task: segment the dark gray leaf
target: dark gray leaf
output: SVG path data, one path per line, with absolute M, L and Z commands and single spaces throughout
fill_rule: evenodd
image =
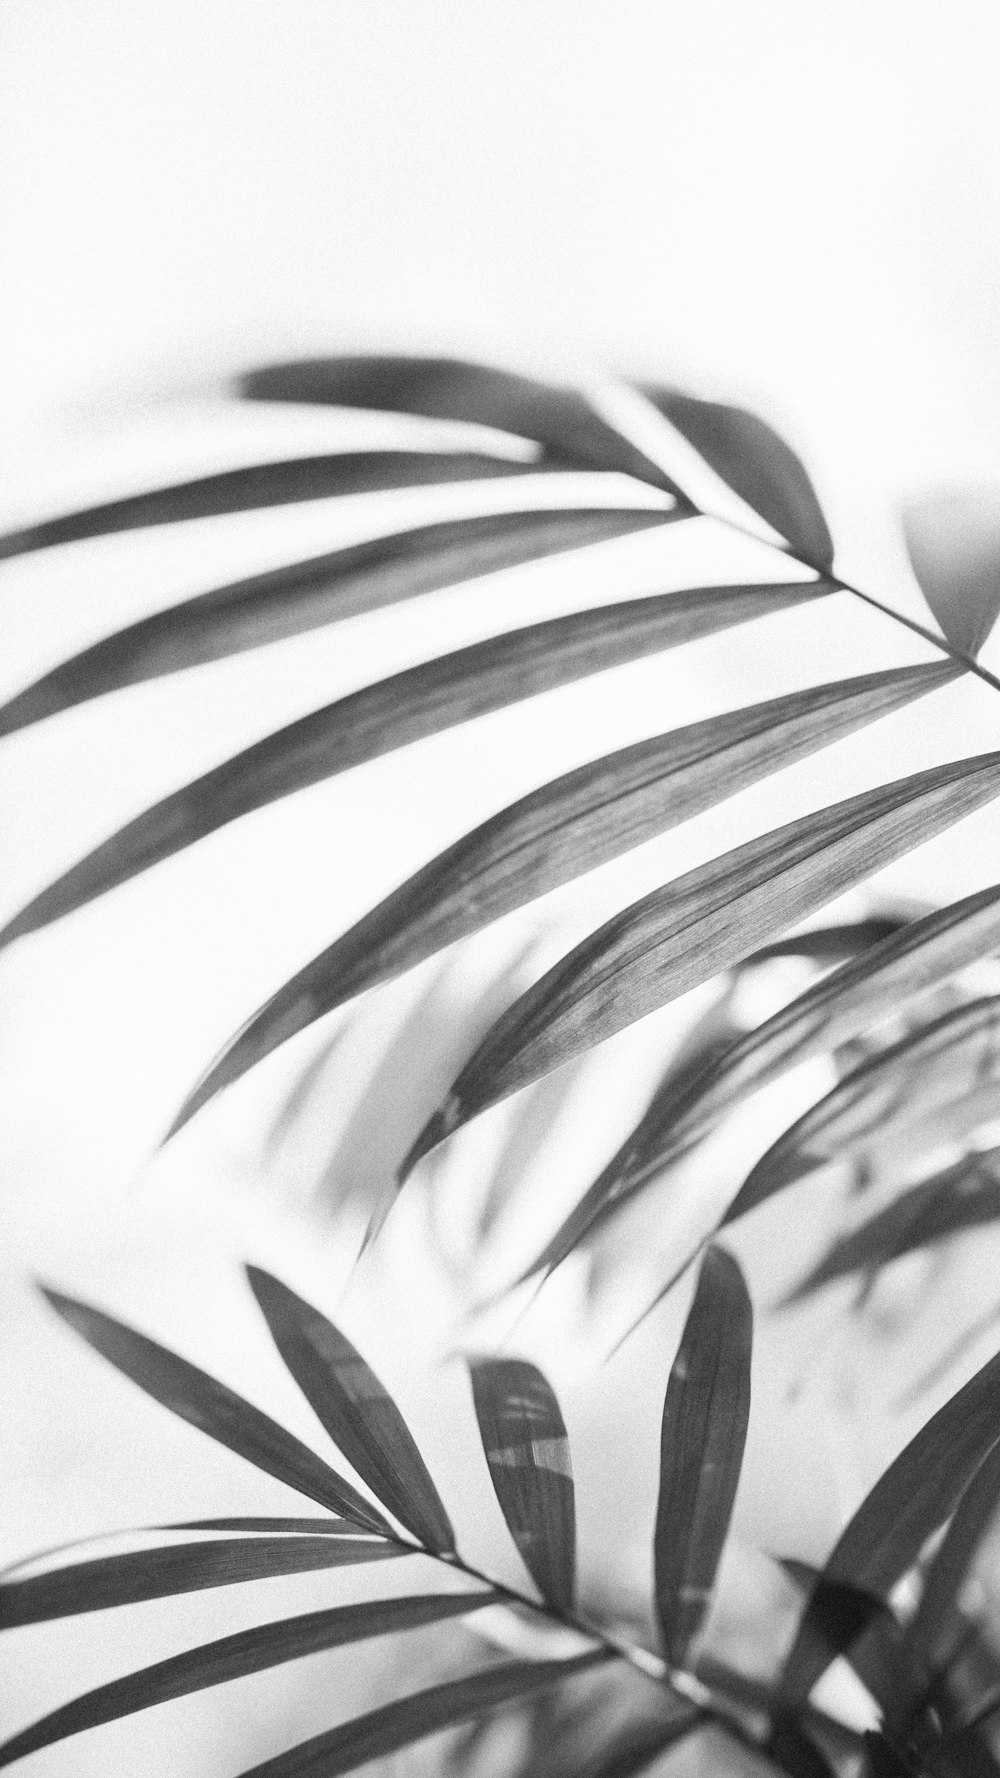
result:
M 164 1406 L 261 1469 L 338 1514 L 367 1529 L 382 1533 L 390 1529 L 381 1514 L 345 1480 L 282 1426 L 220 1382 L 142 1334 L 90 1306 L 47 1289 L 43 1292 L 55 1311 L 105 1359 Z
M 646 385 L 642 392 L 694 447 L 718 475 L 789 544 L 798 558 L 825 573 L 832 567 L 834 543 L 803 464 L 782 438 L 756 415 L 738 407 L 698 399 L 658 385 Z
M 228 470 L 62 514 L 0 536 L 0 561 L 58 545 L 191 518 L 202 518 L 338 496 L 434 484 L 530 474 L 554 467 L 540 462 L 525 463 L 480 452 L 405 450 L 373 450 L 308 456 Z
M 789 1304 L 800 1301 L 823 1286 L 858 1271 L 878 1269 L 905 1255 L 938 1241 L 1000 1219 L 1000 1149 L 968 1153 L 957 1162 L 903 1193 L 896 1201 L 832 1244 L 825 1255 L 786 1299 Z
M 603 1647 L 570 1659 L 541 1662 L 512 1662 L 445 1683 L 397 1701 L 316 1736 L 285 1753 L 247 1769 L 239 1778 L 334 1778 L 374 1759 L 381 1759 L 425 1737 L 598 1664 L 610 1656 Z
M 666 1656 L 672 1667 L 684 1666 L 690 1646 L 706 1616 L 730 1520 L 740 1474 L 749 1417 L 753 1317 L 750 1299 L 738 1263 L 720 1247 L 707 1249 L 695 1294 L 668 1382 L 661 1429 L 660 1483 L 654 1542 L 655 1593 Z
M 550 689 L 815 597 L 829 589 L 807 584 L 699 589 L 589 610 L 502 635 L 417 666 L 366 687 L 279 730 L 143 812 L 40 893 L 0 931 L 2 945 L 52 922 L 236 819 L 285 796 L 434 733 Z M 297 976 L 289 986 L 290 1006 L 300 1007 L 310 997 Z
M 885 1049 L 841 1079 L 835 1087 L 791 1126 L 755 1164 L 725 1216 L 729 1224 L 788 1186 L 829 1165 L 848 1161 L 871 1165 L 879 1154 L 890 1152 L 900 1158 L 904 1133 L 938 1124 L 938 1140 L 942 1137 L 941 1121 L 947 1108 L 994 1084 L 1000 1064 L 1000 995 L 966 1003 Z
M 378 1537 L 283 1537 L 235 1537 L 181 1544 L 73 1563 L 55 1570 L 0 1585 L 0 1630 L 215 1587 L 310 1571 L 392 1559 L 410 1553 L 403 1544 Z
M 902 1648 L 902 1665 L 906 1683 L 906 1697 L 896 1699 L 895 1720 L 901 1723 L 936 1675 L 944 1672 L 957 1651 L 965 1625 L 958 1613 L 960 1595 L 971 1568 L 1000 1507 L 1000 1442 L 988 1454 L 961 1497 L 946 1534 L 927 1571 L 917 1611 L 907 1627 Z
M 369 1601 L 362 1604 L 317 1611 L 272 1622 L 191 1649 L 85 1693 L 31 1725 L 0 1746 L 0 1768 L 36 1751 L 93 1727 L 115 1721 L 150 1707 L 321 1651 L 416 1628 L 455 1616 L 464 1616 L 494 1602 L 498 1596 L 490 1591 L 471 1594 L 438 1594 Z
M 545 1599 L 563 1613 L 572 1612 L 575 1581 L 575 1507 L 570 1448 L 559 1404 L 547 1380 L 534 1365 L 519 1359 L 480 1358 L 469 1362 L 475 1408 L 483 1447 L 496 1495 L 519 1553 Z
M 673 515 L 659 511 L 561 509 L 491 514 L 410 528 L 244 578 L 164 609 L 103 639 L 48 672 L 0 708 L 0 736 L 107 693 L 256 648 L 423 594 L 556 554 L 631 535 L 666 521 Z
M 422 1545 L 437 1553 L 453 1551 L 456 1544 L 449 1518 L 414 1441 L 395 1403 L 357 1350 L 331 1322 L 267 1272 L 251 1266 L 246 1269 L 252 1289 L 283 1360 L 331 1438 L 377 1496 Z
M 239 381 L 241 394 L 255 400 L 315 403 L 473 423 L 539 442 L 546 451 L 546 466 L 584 467 L 623 472 L 675 493 L 674 485 L 659 467 L 604 421 L 582 393 L 493 367 L 451 358 L 364 354 L 337 356 L 277 364 L 250 371 Z
M 411 1150 L 402 1177 L 424 1153 L 480 1112 L 735 963 L 760 944 L 992 799 L 1000 790 L 1000 754 L 992 753 L 931 769 L 828 807 L 754 840 L 669 883 L 617 915 L 555 965 L 495 1025 Z
M 838 1651 L 825 1613 L 824 1587 L 841 1585 L 883 1600 L 917 1560 L 927 1540 L 949 1518 L 980 1464 L 1000 1440 L 1000 1355 L 993 1358 L 929 1420 L 892 1463 L 859 1507 L 835 1546 L 799 1626 L 780 1683 L 786 1701 L 804 1700 Z

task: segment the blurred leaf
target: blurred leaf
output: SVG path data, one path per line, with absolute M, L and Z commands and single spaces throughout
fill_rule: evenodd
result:
M 882 1267 L 903 1256 L 945 1238 L 1000 1219 L 1000 1149 L 971 1153 L 908 1191 L 863 1224 L 831 1245 L 826 1254 L 786 1299 L 787 1304 L 797 1303 L 824 1285 L 858 1271 Z
M 420 1543 L 436 1553 L 453 1551 L 456 1544 L 449 1518 L 416 1445 L 395 1403 L 358 1351 L 332 1323 L 266 1271 L 248 1265 L 249 1282 L 281 1357 L 329 1435 L 365 1482 Z
M 778 1713 L 772 1720 L 771 1728 L 762 1749 L 772 1762 L 792 1778 L 833 1778 L 833 1769 L 825 1756 L 792 1714 Z
M 989 1361 L 921 1428 L 870 1491 L 838 1540 L 801 1621 L 782 1676 L 781 1689 L 788 1704 L 804 1701 L 839 1649 L 830 1646 L 840 1638 L 829 1633 L 829 1589 L 844 1586 L 883 1600 L 916 1562 L 926 1542 L 950 1516 L 979 1466 L 1000 1440 L 1000 1354 Z
M 953 645 L 974 658 L 980 652 L 1000 613 L 1000 485 L 935 492 L 905 505 L 902 516 L 905 539 L 913 571 L 943 634 Z
M 45 1288 L 43 1294 L 59 1315 L 105 1359 L 157 1401 L 251 1463 L 356 1524 L 381 1534 L 390 1530 L 382 1515 L 336 1472 L 282 1426 L 220 1382 L 147 1337 L 90 1306 Z
M 867 1731 L 864 1738 L 864 1757 L 859 1778 L 912 1778 L 911 1769 L 880 1732 Z
M 542 1662 L 511 1662 L 440 1685 L 402 1699 L 325 1732 L 240 1774 L 240 1778 L 331 1778 L 391 1754 L 445 1728 L 568 1677 L 609 1658 L 609 1651 L 602 1648 L 568 1659 Z
M 548 1382 L 534 1365 L 519 1359 L 480 1358 L 469 1362 L 475 1409 L 483 1447 L 496 1495 L 519 1553 L 544 1598 L 565 1614 L 573 1608 L 575 1576 L 575 1507 L 570 1448 L 559 1404 Z
M 189 1650 L 87 1692 L 49 1714 L 0 1745 L 0 1767 L 82 1731 L 117 1720 L 165 1702 L 315 1653 L 375 1637 L 402 1632 L 480 1609 L 498 1596 L 490 1592 L 474 1594 L 442 1594 L 367 1601 L 362 1604 L 317 1611 L 264 1624 Z
M 401 1557 L 410 1553 L 402 1543 L 371 1536 L 337 1537 L 281 1536 L 225 1539 L 179 1544 L 75 1563 L 38 1575 L 0 1585 L 0 1630 L 215 1587 L 292 1574 Z
M 859 953 L 893 936 L 909 923 L 909 918 L 902 915 L 874 915 L 867 918 L 814 927 L 762 947 L 743 960 L 739 967 L 743 970 L 786 958 L 804 958 L 819 967 L 829 967 L 851 959 Z
M 848 1075 L 792 1125 L 756 1163 L 725 1215 L 727 1225 L 757 1207 L 780 1190 L 829 1165 L 851 1161 L 872 1164 L 876 1155 L 890 1148 L 898 1159 L 902 1134 L 911 1125 L 936 1124 L 937 1139 L 944 1138 L 943 1111 L 988 1082 L 995 1097 L 995 1075 L 1000 1066 L 1000 995 L 964 1004 L 885 1049 Z M 992 1105 L 982 1107 L 990 1116 Z
M 47 519 L 0 536 L 0 561 L 54 546 L 187 519 L 209 517 L 345 495 L 498 477 L 529 475 L 553 466 L 539 462 L 523 462 L 479 452 L 406 450 L 370 450 L 308 456 L 226 470 L 151 491 L 145 491 Z
M 605 421 L 581 392 L 485 365 L 451 358 L 363 354 L 335 356 L 270 365 L 245 373 L 238 383 L 242 396 L 255 400 L 316 403 L 474 423 L 538 442 L 546 451 L 545 467 L 584 467 L 623 472 L 673 492 L 678 492 L 664 472 Z
M 674 880 L 620 913 L 562 959 L 497 1022 L 411 1150 L 401 1177 L 432 1147 L 493 1104 L 739 961 L 754 947 L 943 830 L 1000 793 L 1000 755 L 992 753 L 934 768 L 822 809 L 752 841 Z
M 901 1661 L 903 1630 L 891 1607 L 883 1599 L 842 1582 L 831 1581 L 820 1569 L 798 1559 L 781 1558 L 780 1567 L 800 1588 L 805 1598 L 813 1603 L 813 1625 L 816 1635 L 827 1638 L 831 1660 L 841 1655 L 887 1715 L 901 1689 L 903 1668 Z
M 753 1314 L 750 1300 L 738 1263 L 722 1248 L 710 1247 L 702 1263 L 696 1293 L 669 1377 L 662 1419 L 659 1492 L 654 1543 L 655 1594 L 665 1653 L 672 1667 L 681 1667 L 707 1615 L 719 1562 L 727 1535 L 742 1464 L 749 1417 Z
M 792 1068 L 839 1045 L 860 1030 L 897 1011 L 904 1002 L 1000 944 L 1000 887 L 993 887 L 913 922 L 887 921 L 853 923 L 844 928 L 826 928 L 760 951 L 739 967 L 795 952 L 800 944 L 815 962 L 860 949 L 863 955 L 829 975 L 749 1032 L 723 1028 L 720 1044 L 682 1073 L 669 1072 L 636 1125 L 522 1278 L 558 1265 L 585 1236 L 601 1227 L 621 1206 L 716 1128 L 727 1113 Z
M 31 901 L 0 932 L 0 945 L 43 927 L 243 815 L 392 750 L 542 692 L 818 596 L 816 582 L 797 585 L 718 587 L 664 595 L 585 611 L 513 631 L 426 662 L 365 687 L 275 732 L 148 809 L 98 846 Z M 296 987 L 292 1001 L 300 1006 L 307 996 Z
M 106 637 L 56 667 L 0 707 L 0 736 L 119 689 L 231 656 L 425 594 L 543 558 L 630 535 L 662 523 L 672 515 L 658 511 L 564 509 L 502 512 L 413 527 L 259 573 L 175 604 Z
M 281 731 L 140 816 L 39 895 L 0 932 L 0 943 L 36 929 L 249 810 L 400 745 L 540 692 L 817 596 L 815 583 L 788 585 L 701 589 L 584 612 L 508 634 L 381 681 Z M 470 896 L 438 934 L 433 927 L 440 875 L 447 881 L 454 860 L 460 867 L 465 848 L 483 848 L 485 866 L 495 825 L 489 821 L 425 868 L 283 986 L 233 1039 L 190 1094 L 173 1124 L 176 1130 L 211 1097 L 286 1040 L 349 997 L 407 968 L 487 922 Z M 523 820 L 530 836 L 532 817 L 545 816 L 547 793 L 544 788 L 493 820 Z M 409 932 L 418 893 L 430 897 L 428 938 L 423 949 Z M 502 912 L 517 904 L 514 890 L 504 887 L 502 852 L 495 862 L 494 904 Z M 372 953 L 385 927 L 390 941 L 403 915 L 402 959 Z M 604 761 L 568 777 L 585 810 L 589 777 L 604 770 Z M 558 848 L 548 876 L 540 864 L 536 881 L 555 885 L 561 865 Z
M 798 558 L 825 573 L 832 567 L 834 553 L 833 541 L 803 463 L 782 438 L 756 415 L 738 407 L 698 399 L 659 385 L 644 385 L 642 392 L 739 496 L 788 542 Z
M 906 1696 L 896 1699 L 895 1721 L 902 1723 L 934 1675 L 944 1671 L 956 1649 L 964 1622 L 958 1615 L 960 1596 L 977 1554 L 1000 1509 L 1000 1442 L 987 1455 L 961 1497 L 943 1541 L 927 1570 L 918 1607 L 906 1630 L 901 1652 Z

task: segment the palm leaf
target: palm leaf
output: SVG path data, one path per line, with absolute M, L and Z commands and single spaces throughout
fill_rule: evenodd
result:
M 316 1736 L 294 1748 L 246 1770 L 239 1778 L 334 1778 L 376 1758 L 381 1759 L 434 1733 L 576 1674 L 610 1657 L 603 1647 L 569 1659 L 540 1662 L 512 1662 L 445 1683 L 397 1701 Z
M 927 1570 L 918 1608 L 907 1627 L 900 1652 L 906 1694 L 895 1701 L 894 1718 L 900 1723 L 937 1674 L 944 1672 L 959 1642 L 964 1622 L 958 1612 L 960 1596 L 970 1570 L 1000 1506 L 1000 1442 L 988 1454 L 961 1497 L 944 1539 Z
M 223 471 L 72 511 L 0 535 L 0 561 L 59 545 L 194 518 L 203 518 L 353 494 L 499 477 L 531 475 L 555 465 L 520 461 L 479 452 L 416 450 L 365 450 L 299 457 Z
M 537 442 L 544 447 L 546 466 L 595 468 L 625 473 L 674 493 L 680 492 L 661 469 L 604 420 L 581 392 L 485 365 L 449 358 L 365 354 L 336 356 L 270 365 L 245 373 L 238 383 L 241 395 L 254 400 L 315 403 L 473 423 Z
M 760 950 L 741 967 L 806 947 L 813 960 L 825 961 L 861 944 L 862 954 L 821 980 L 754 1029 L 723 1045 L 697 1069 L 681 1076 L 668 1075 L 639 1121 L 523 1276 L 558 1265 L 585 1236 L 605 1225 L 619 1206 L 653 1181 L 671 1164 L 717 1127 L 726 1113 L 794 1067 L 819 1054 L 827 1053 L 1000 943 L 1000 887 L 992 887 L 917 921 L 857 922 L 846 929 L 828 928 Z
M 318 1537 L 284 1535 L 277 1537 L 236 1537 L 177 1544 L 70 1564 L 39 1575 L 0 1584 L 0 1630 L 216 1587 L 323 1569 L 357 1565 L 405 1556 L 410 1551 L 402 1544 L 380 1536 Z
M 800 1623 L 782 1675 L 781 1690 L 787 1702 L 804 1701 L 839 1649 L 831 1630 L 825 1596 L 829 1587 L 843 1586 L 882 1600 L 916 1561 L 929 1538 L 949 1518 L 980 1464 L 1000 1440 L 1000 1355 L 990 1360 L 927 1422 L 892 1463 L 859 1507 L 835 1546 Z
M 380 1500 L 423 1546 L 437 1553 L 454 1551 L 455 1542 L 450 1520 L 415 1443 L 399 1411 L 379 1379 L 338 1328 L 269 1273 L 252 1266 L 247 1268 L 249 1282 L 282 1358 L 331 1438 Z
M 798 558 L 825 573 L 831 569 L 834 555 L 833 541 L 804 465 L 781 437 L 759 417 L 739 407 L 698 399 L 659 385 L 643 385 L 642 394 L 676 427 L 718 475 L 789 544 Z
M 1000 1220 L 1000 1148 L 971 1153 L 906 1192 L 880 1212 L 832 1244 L 826 1254 L 786 1298 L 788 1304 L 797 1303 L 824 1286 L 859 1271 L 877 1270 L 908 1254 L 955 1235 Z
M 534 1365 L 519 1359 L 480 1358 L 469 1362 L 476 1416 L 491 1479 L 508 1527 L 521 1556 L 544 1598 L 562 1613 L 572 1612 L 575 1582 L 575 1506 L 570 1447 L 558 1401 L 544 1376 Z
M 941 1115 L 942 1109 L 994 1079 L 1000 1062 L 995 1043 L 1000 1013 L 1000 995 L 969 1002 L 901 1039 L 843 1077 L 834 1088 L 790 1127 L 754 1166 L 725 1215 L 729 1224 L 788 1186 L 831 1164 L 869 1159 L 891 1147 L 899 1154 L 900 1137 L 909 1125 L 923 1125 Z
M 988 638 L 1000 613 L 1000 499 L 996 485 L 983 488 L 961 488 L 925 495 L 903 508 L 903 529 L 911 565 L 930 608 L 948 641 L 974 659 Z
M 426 593 L 556 554 L 631 535 L 667 520 L 669 512 L 560 508 L 548 511 L 504 512 L 409 528 L 241 579 L 160 611 L 105 638 L 52 669 L 0 708 L 0 735 L 5 735 L 107 693 L 253 649 Z
M 749 1295 L 737 1262 L 721 1248 L 709 1248 L 701 1268 L 696 1293 L 669 1377 L 661 1430 L 660 1483 L 654 1542 L 655 1599 L 667 1658 L 673 1667 L 682 1666 L 707 1613 L 730 1520 L 740 1474 L 749 1417 L 753 1317 Z
M 380 1636 L 411 1630 L 455 1616 L 464 1616 L 494 1602 L 498 1596 L 490 1591 L 471 1594 L 435 1594 L 380 1600 L 313 1612 L 272 1622 L 190 1649 L 90 1691 L 47 1715 L 0 1745 L 0 1767 L 73 1735 L 180 1697 L 319 1652 Z
M 382 1515 L 333 1469 L 275 1421 L 220 1382 L 142 1334 L 94 1308 L 48 1289 L 43 1293 L 56 1312 L 104 1358 L 157 1401 L 251 1463 L 334 1512 L 371 1531 L 386 1533 L 390 1530 Z
M 615 917 L 560 961 L 498 1021 L 415 1143 L 402 1176 L 437 1143 L 490 1106 L 740 960 L 756 946 L 992 799 L 1000 790 L 1000 755 L 991 753 L 931 769 L 821 810 L 739 847 L 657 890 Z
M 815 597 L 829 589 L 809 584 L 699 589 L 599 608 L 514 631 L 427 662 L 363 688 L 283 728 L 153 806 L 110 837 L 38 895 L 0 931 L 0 945 L 41 928 L 240 817 L 292 793 L 431 734 L 553 688 Z

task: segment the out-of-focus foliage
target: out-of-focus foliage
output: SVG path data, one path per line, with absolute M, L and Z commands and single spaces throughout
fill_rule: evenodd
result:
M 642 1611 L 593 1613 L 580 1593 L 571 1431 L 544 1370 L 515 1353 L 469 1348 L 469 1439 L 477 1422 L 488 1476 L 525 1572 L 516 1586 L 481 1572 L 456 1539 L 446 1476 L 434 1479 L 396 1402 L 343 1331 L 269 1273 L 253 1268 L 250 1282 L 279 1354 L 355 1479 L 218 1381 L 100 1310 L 52 1292 L 51 1305 L 91 1346 L 159 1403 L 321 1507 L 324 1518 L 211 1519 L 149 1531 L 142 1548 L 85 1560 L 50 1551 L 0 1576 L 0 1628 L 30 1624 L 277 1574 L 406 1559 L 438 1562 L 442 1587 L 274 1621 L 177 1654 L 81 1696 L 7 1740 L 0 1764 L 153 1705 L 334 1646 L 482 1614 L 479 1662 L 340 1724 L 253 1768 L 259 1774 L 344 1773 L 450 1729 L 457 1769 L 602 1778 L 682 1763 L 703 1740 L 716 1757 L 805 1778 L 997 1773 L 998 1629 L 972 1584 L 1000 1504 L 1000 1356 L 989 1359 L 928 1416 L 855 1510 L 821 1570 L 768 1550 L 801 1589 L 788 1646 L 765 1678 L 725 1659 L 711 1643 L 752 1410 L 754 1308 L 732 1230 L 779 1197 L 796 1219 L 819 1181 L 844 1183 L 846 1213 L 815 1266 L 791 1288 L 776 1317 L 821 1290 L 858 1288 L 840 1310 L 844 1325 L 863 1317 L 886 1274 L 1000 1219 L 994 1124 L 1000 1121 L 996 884 L 942 907 L 792 929 L 1000 794 L 1000 751 L 938 761 L 758 833 L 626 905 L 545 968 L 527 951 L 433 1067 L 420 1055 L 443 976 L 388 1050 L 348 1133 L 326 1159 L 333 1202 L 360 1210 L 373 1243 L 398 1192 L 429 1191 L 444 1143 L 506 1097 L 524 1094 L 471 1236 L 495 1244 L 507 1199 L 565 1103 L 564 1085 L 602 1041 L 718 977 L 719 995 L 666 1062 L 644 1113 L 515 1281 L 538 1294 L 567 1260 L 592 1264 L 592 1297 L 616 1270 L 605 1236 L 616 1220 L 664 1211 L 680 1181 L 762 1091 L 807 1062 L 827 1071 L 812 1104 L 746 1161 L 723 1203 L 707 1189 L 675 1250 L 662 1249 L 656 1301 L 696 1265 L 694 1296 L 663 1389 L 658 1506 L 647 1531 L 651 1585 Z M 716 517 L 758 533 L 771 553 L 772 578 L 702 586 L 572 611 L 423 662 L 303 716 L 146 810 L 36 895 L 0 933 L 10 945 L 260 808 L 389 751 L 610 668 L 856 596 L 883 611 L 911 652 L 886 670 L 799 687 L 787 695 L 675 727 L 549 779 L 440 852 L 273 993 L 191 1088 L 174 1130 L 306 1027 L 493 923 L 835 742 L 934 702 L 963 675 L 1000 690 L 977 657 L 1000 610 L 1000 543 L 994 494 L 930 499 L 904 515 L 909 556 L 939 630 L 918 624 L 837 576 L 835 543 L 802 463 L 755 415 L 657 386 L 626 392 L 643 434 L 635 439 L 581 391 L 462 361 L 355 356 L 259 368 L 235 392 L 253 399 L 341 405 L 477 425 L 478 448 L 378 450 L 255 465 L 64 515 L 0 538 L 0 559 L 137 527 L 341 494 L 509 477 L 513 511 L 419 526 L 198 594 L 77 654 L 21 690 L 0 712 L 0 733 L 29 727 L 82 702 L 398 602 L 514 567 L 645 531 L 664 542 L 709 510 L 687 488 L 677 435 L 734 503 Z M 325 1086 L 352 1040 L 351 1007 L 274 1124 L 272 1153 Z M 608 489 L 605 504 L 533 506 L 527 493 L 537 472 L 559 482 L 585 469 Z M 865 1730 L 814 1690 L 836 1663 L 864 1686 L 873 1726 Z M 746 988 L 793 956 L 810 977 L 764 1012 L 745 1016 Z M 648 1280 L 632 1291 L 624 1332 L 650 1311 Z M 508 1657 L 483 1652 L 491 1622 Z

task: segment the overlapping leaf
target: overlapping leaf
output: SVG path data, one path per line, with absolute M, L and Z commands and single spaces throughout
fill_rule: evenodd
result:
M 0 1630 L 209 1588 L 322 1569 L 355 1565 L 406 1556 L 405 1545 L 380 1536 L 318 1537 L 285 1535 L 277 1537 L 233 1537 L 178 1544 L 74 1563 L 41 1574 L 0 1584 Z
M 741 1469 L 749 1417 L 753 1319 L 750 1299 L 738 1263 L 721 1248 L 709 1248 L 702 1265 L 695 1296 L 669 1377 L 661 1430 L 660 1483 L 654 1542 L 654 1565 L 656 1602 L 666 1655 L 672 1667 L 682 1666 L 707 1613 L 730 1520 Z
M 472 423 L 535 441 L 543 446 L 547 467 L 584 467 L 623 472 L 675 493 L 675 488 L 662 469 L 608 424 L 581 392 L 573 388 L 551 384 L 498 368 L 453 358 L 363 354 L 326 357 L 275 364 L 250 371 L 239 380 L 241 394 L 255 400 L 332 405 Z
M 945 1109 L 972 1099 L 974 1115 L 981 1102 L 986 1108 L 1000 1068 L 1000 997 L 993 996 L 967 1003 L 902 1039 L 847 1075 L 773 1144 L 751 1171 L 726 1214 L 730 1223 L 789 1185 L 830 1164 L 852 1160 L 870 1164 L 878 1154 L 891 1150 L 897 1158 L 903 1153 L 902 1137 L 911 1127 L 929 1139 L 943 1137 Z
M 227 470 L 79 509 L 0 535 L 0 561 L 58 545 L 193 518 L 211 517 L 331 497 L 504 476 L 523 476 L 556 467 L 550 463 L 518 461 L 484 452 L 417 450 L 350 451 L 293 458 Z
M 965 1154 L 959 1161 L 908 1190 L 883 1209 L 834 1243 L 786 1300 L 790 1303 L 798 1302 L 821 1287 L 859 1271 L 872 1271 L 945 1238 L 1000 1220 L 1000 1149 Z
M 375 1637 L 403 1632 L 475 1611 L 493 1602 L 497 1594 L 482 1591 L 470 1594 L 434 1594 L 370 1600 L 361 1604 L 316 1611 L 275 1621 L 198 1646 L 89 1691 L 42 1718 L 0 1745 L 0 1767 L 90 1728 L 111 1722 L 171 1700 L 309 1655 Z
M 921 1429 L 881 1477 L 852 1518 L 834 1548 L 804 1614 L 782 1674 L 781 1689 L 788 1704 L 804 1700 L 839 1650 L 831 1625 L 827 1589 L 838 1584 L 882 1600 L 915 1563 L 927 1541 L 951 1515 L 978 1467 L 1000 1441 L 1000 1358 L 990 1359 Z M 855 1636 L 856 1626 L 846 1627 L 844 1646 Z
M 902 1647 L 902 1667 L 906 1683 L 906 1697 L 896 1699 L 894 1718 L 901 1723 L 936 1676 L 944 1671 L 960 1640 L 965 1621 L 957 1615 L 962 1590 L 976 1556 L 1000 1508 L 1000 1442 L 987 1455 L 962 1496 L 943 1541 L 927 1571 L 918 1608 L 907 1628 Z
M 422 664 L 364 688 L 276 732 L 152 807 L 114 834 L 30 902 L 0 932 L 0 945 L 44 926 L 243 815 L 354 766 L 453 725 L 617 665 L 625 664 L 768 613 L 783 610 L 830 590 L 816 583 L 698 589 L 593 609 L 518 630 Z M 307 999 L 306 984 L 289 984 L 292 1004 Z
M 255 1267 L 247 1267 L 250 1284 L 282 1358 L 331 1438 L 380 1500 L 421 1544 L 437 1553 L 454 1551 L 454 1534 L 446 1511 L 402 1415 L 378 1378 L 348 1339 L 326 1318 L 271 1275 Z
M 832 565 L 835 546 L 804 465 L 782 438 L 756 415 L 738 407 L 699 399 L 659 385 L 645 385 L 642 392 L 688 441 L 725 482 L 786 541 L 801 560 L 826 573 Z
M 575 1583 L 575 1503 L 569 1442 L 559 1405 L 547 1380 L 533 1364 L 519 1359 L 482 1358 L 469 1362 L 476 1415 L 485 1454 L 495 1492 L 518 1551 L 545 1599 L 563 1613 L 572 1612 Z
M 590 1668 L 608 1658 L 609 1651 L 602 1648 L 563 1660 L 511 1662 L 445 1683 L 397 1701 L 316 1736 L 294 1748 L 246 1770 L 239 1778 L 334 1778 L 374 1759 L 382 1759 L 432 1734 Z
M 346 1481 L 282 1426 L 217 1380 L 144 1335 L 92 1307 L 48 1289 L 44 1293 L 52 1306 L 100 1355 L 160 1403 L 242 1457 L 308 1497 L 366 1529 L 384 1534 L 389 1528 L 381 1514 Z
M 805 947 L 813 961 L 824 962 L 860 948 L 861 954 L 807 990 L 759 1026 L 724 1043 L 698 1067 L 680 1076 L 670 1072 L 636 1125 L 525 1274 L 557 1266 L 585 1236 L 603 1226 L 623 1202 L 630 1199 L 719 1124 L 726 1113 L 790 1069 L 819 1054 L 829 1052 L 859 1032 L 896 1012 L 903 1004 L 1000 944 L 1000 887 L 992 887 L 917 921 L 884 920 L 823 929 L 761 950 L 743 964 L 763 962 Z
M 634 534 L 671 518 L 671 513 L 630 509 L 560 509 L 492 514 L 409 528 L 250 576 L 168 607 L 105 638 L 52 669 L 0 708 L 0 736 L 112 691 L 249 650 L 435 590 L 560 553 Z
M 408 1167 L 438 1142 L 483 1110 L 736 962 L 770 938 L 995 797 L 1000 791 L 1000 754 L 991 753 L 941 766 L 856 796 L 795 821 L 693 870 L 624 910 L 555 965 L 495 1025 L 411 1150 Z

